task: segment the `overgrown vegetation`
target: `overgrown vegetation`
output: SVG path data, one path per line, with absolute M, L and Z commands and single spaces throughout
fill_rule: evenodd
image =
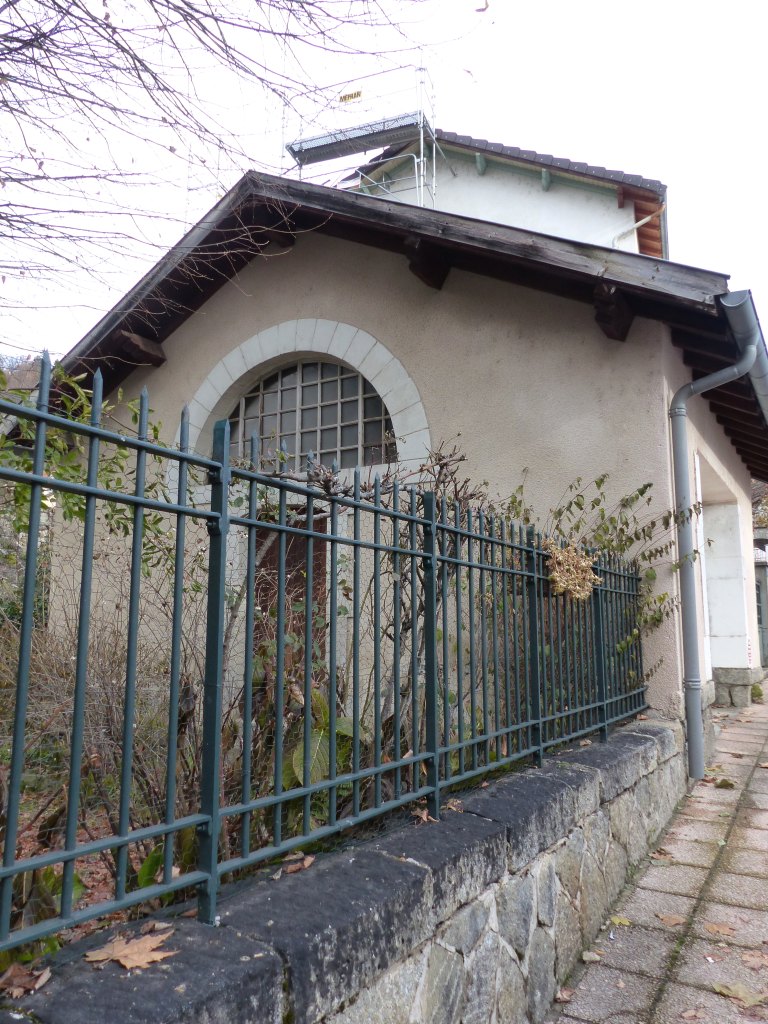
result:
M 531 714 L 525 680 L 532 658 L 553 674 L 541 713 L 562 717 L 562 734 L 566 736 L 583 683 L 566 649 L 571 631 L 589 631 L 588 601 L 597 583 L 596 559 L 633 558 L 644 574 L 641 596 L 609 660 L 626 659 L 628 687 L 639 688 L 644 681 L 631 665 L 639 636 L 672 613 L 671 598 L 653 591 L 658 566 L 672 559 L 672 515 L 652 516 L 650 483 L 609 507 L 605 477 L 569 485 L 561 502 L 540 522 L 520 487 L 501 503 L 462 474 L 465 459 L 457 445 L 444 444 L 414 473 L 402 478 L 394 467 L 380 480 L 360 483 L 360 493 L 375 509 L 361 528 L 342 500 L 353 492 L 351 481 L 317 465 L 308 475 L 319 496 L 310 503 L 299 489 L 288 505 L 277 489 L 262 481 L 251 494 L 246 473 L 230 489 L 233 516 L 257 509 L 259 528 L 233 527 L 222 651 L 221 806 L 263 800 L 264 806 L 222 818 L 218 857 L 225 862 L 282 839 L 299 837 L 420 788 L 426 768 L 412 753 L 425 750 L 425 694 L 418 684 L 425 660 L 426 562 L 408 553 L 423 542 L 409 485 L 436 494 L 442 563 L 436 579 L 437 662 L 443 740 L 454 748 L 443 760 L 449 777 L 510 760 L 527 751 L 531 732 L 500 728 Z M 154 509 L 143 512 L 140 600 L 127 572 L 137 515 L 129 503 L 102 501 L 99 508 L 90 626 L 76 841 L 121 834 L 127 673 L 136 679 L 128 821 L 131 832 L 199 811 L 203 752 L 202 718 L 209 538 L 203 521 L 190 516 L 181 547 L 176 516 Z M 27 726 L 18 858 L 63 848 L 77 664 L 84 497 L 51 490 L 40 544 L 30 671 L 31 700 Z M 6 482 L 0 515 L 3 570 L 0 609 L 0 721 L 12 722 L 29 502 L 29 484 Z M 172 850 L 153 838 L 129 844 L 128 891 L 181 876 L 196 868 L 199 838 L 191 825 L 175 832 Z M 14 925 L 58 915 L 62 881 L 57 869 L 47 868 L 18 875 L 14 893 Z M 56 427 L 46 435 L 46 471 L 66 482 L 84 482 L 88 451 L 83 435 Z M 526 559 L 533 558 L 526 531 L 539 529 L 547 536 L 538 572 L 551 581 L 535 650 L 526 628 Z M 120 873 L 117 847 L 78 860 L 76 898 L 102 902 Z M 73 425 L 114 417 L 116 410 L 105 405 L 96 418 L 83 381 L 57 376 L 54 403 Z M 98 482 L 111 491 L 132 493 L 136 459 L 129 446 L 102 444 Z M 2 466 L 24 472 L 31 468 L 33 428 L 21 417 L 0 439 Z M 158 500 L 176 501 L 165 458 L 151 457 L 145 493 Z M 289 800 L 276 812 L 268 798 L 379 765 L 384 770 Z M 286 528 L 299 539 L 293 555 L 287 541 L 283 606 L 278 605 L 277 536 Z M 203 479 L 191 472 L 185 500 L 204 511 L 208 492 Z M 7 777 L 11 735 L 0 736 L 0 783 Z M 318 565 L 310 587 L 306 532 L 312 533 Z M 133 664 L 126 640 L 131 612 L 138 616 Z M 248 543 L 254 543 L 252 589 L 245 568 Z M 22 404 L 30 395 L 6 390 L 5 397 Z M 356 528 L 368 548 L 348 543 Z M 161 436 L 157 423 L 147 429 L 151 440 Z M 6 823 L 0 800 L 0 838 Z

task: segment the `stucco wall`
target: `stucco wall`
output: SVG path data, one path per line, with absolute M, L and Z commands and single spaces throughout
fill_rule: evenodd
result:
M 428 192 L 424 204 L 438 209 L 488 221 L 520 227 L 551 235 L 638 252 L 635 232 L 613 241 L 634 224 L 634 203 L 619 208 L 615 188 L 593 184 L 553 173 L 549 187 L 545 192 L 540 170 L 513 167 L 485 153 L 486 168 L 482 176 L 478 172 L 474 156 L 456 152 L 446 147 L 446 160 L 438 156 L 434 197 Z M 385 187 L 368 186 L 369 193 L 409 203 L 417 203 L 413 162 L 409 160 L 387 169 L 391 182 Z M 431 162 L 426 175 L 431 189 L 432 169 Z
M 547 509 L 558 503 L 570 481 L 610 472 L 609 499 L 616 500 L 646 481 L 653 481 L 653 508 L 661 513 L 673 503 L 667 412 L 672 390 L 689 377 L 661 324 L 636 320 L 625 344 L 606 339 L 597 326 L 590 306 L 453 270 L 441 291 L 430 290 L 410 273 L 403 257 L 317 235 L 306 235 L 286 254 L 254 261 L 165 342 L 168 363 L 157 369 L 138 370 L 126 384 L 127 396 L 148 384 L 156 417 L 163 421 L 166 438 L 173 440 L 181 404 L 193 400 L 227 354 L 239 349 L 237 366 L 246 367 L 250 339 L 281 324 L 272 335 L 284 341 L 283 361 L 297 351 L 295 320 L 311 318 L 349 325 L 377 340 L 405 372 L 427 423 L 432 445 L 457 437 L 467 456 L 466 471 L 477 481 L 487 481 L 491 495 L 508 496 L 524 478 L 526 495 L 545 524 Z M 748 474 L 702 400 L 696 398 L 691 409 L 691 452 L 702 451 L 729 483 L 744 515 L 748 509 Z M 676 621 L 669 621 L 655 634 L 647 649 L 647 664 L 662 664 L 650 683 L 650 702 L 667 716 L 680 714 L 680 664 Z M 206 451 L 212 420 L 228 413 L 259 367 L 232 381 L 206 417 L 198 401 L 193 408 L 200 450 Z M 281 361 L 280 341 L 270 349 L 270 364 Z M 671 571 L 661 583 L 674 593 L 677 581 Z

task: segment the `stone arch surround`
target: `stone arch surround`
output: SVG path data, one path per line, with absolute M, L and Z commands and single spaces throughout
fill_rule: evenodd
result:
M 243 379 L 262 367 L 266 370 L 284 361 L 285 357 L 312 354 L 337 360 L 351 367 L 371 382 L 384 402 L 390 415 L 397 440 L 399 462 L 415 466 L 422 463 L 431 444 L 427 419 L 419 391 L 403 365 L 382 343 L 366 332 L 351 325 L 331 320 L 306 318 L 284 322 L 261 331 L 227 353 L 211 370 L 189 404 L 190 424 L 190 448 L 197 449 L 209 440 L 213 422 L 229 414 L 231 405 L 242 392 Z

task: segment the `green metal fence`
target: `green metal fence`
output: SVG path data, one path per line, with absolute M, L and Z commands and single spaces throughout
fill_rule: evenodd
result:
M 179 447 L 171 450 L 148 439 L 149 409 L 146 393 L 137 408 L 137 432 L 130 436 L 100 424 L 101 381 L 96 373 L 91 424 L 78 424 L 49 411 L 50 367 L 45 360 L 35 409 L 0 401 L 0 414 L 29 423 L 30 467 L 0 466 L 0 479 L 27 511 L 23 594 L 18 615 L 7 615 L 2 641 L 13 665 L 13 720 L 0 766 L 7 776 L 0 892 L 0 951 L 118 911 L 196 888 L 201 919 L 213 922 L 221 879 L 422 799 L 435 819 L 447 789 L 526 757 L 539 763 L 547 750 L 635 715 L 645 707 L 640 645 L 633 636 L 639 580 L 634 568 L 610 557 L 596 560 L 600 583 L 585 602 L 553 594 L 542 538 L 529 529 L 357 471 L 345 488 L 318 472 L 313 483 L 259 471 L 255 447 L 247 467 L 230 460 L 229 424 L 215 424 L 211 459 L 189 452 L 187 416 L 182 416 Z M 82 443 L 82 476 L 58 473 L 47 444 L 52 431 L 65 431 Z M 109 886 L 88 886 L 95 865 Z M 111 458 L 108 481 L 99 468 Z

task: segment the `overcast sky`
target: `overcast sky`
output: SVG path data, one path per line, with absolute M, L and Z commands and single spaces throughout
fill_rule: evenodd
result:
M 318 56 L 305 72 L 320 84 L 363 79 L 367 105 L 358 109 L 363 121 L 374 107 L 383 114 L 412 109 L 417 66 L 423 62 L 433 83 L 437 127 L 658 179 L 667 184 L 670 255 L 673 260 L 731 274 L 731 288 L 751 288 L 764 324 L 768 322 L 767 264 L 768 212 L 760 182 L 768 164 L 765 122 L 764 45 L 766 18 L 761 3 L 734 0 L 728 6 L 708 0 L 647 0 L 642 6 L 609 0 L 553 0 L 537 5 L 504 0 L 427 0 L 423 3 L 382 1 L 409 40 L 422 47 L 376 60 L 362 55 L 356 62 Z M 40 307 L 7 318 L 1 335 L 18 351 L 47 347 L 57 355 L 72 347 L 162 253 L 160 248 L 133 261 L 116 260 L 106 283 L 73 273 L 64 289 L 40 283 L 25 293 Z M 282 145 L 303 131 L 307 135 L 358 115 L 354 108 L 330 107 L 302 125 L 295 115 L 286 115 L 243 87 L 240 95 L 222 98 L 223 117 L 236 116 L 256 166 L 274 172 L 289 169 Z M 172 217 L 156 231 L 157 246 L 167 247 L 219 197 L 214 188 L 188 192 L 176 174 L 172 188 L 153 187 Z M 220 189 L 233 185 L 238 173 L 230 168 L 222 171 Z M 389 49 L 397 38 L 382 32 L 382 48 Z M 374 71 L 401 68 L 379 78 L 368 78 Z M 413 94 L 394 93 L 392 81 Z M 152 166 L 152 174 L 162 179 L 164 168 Z

